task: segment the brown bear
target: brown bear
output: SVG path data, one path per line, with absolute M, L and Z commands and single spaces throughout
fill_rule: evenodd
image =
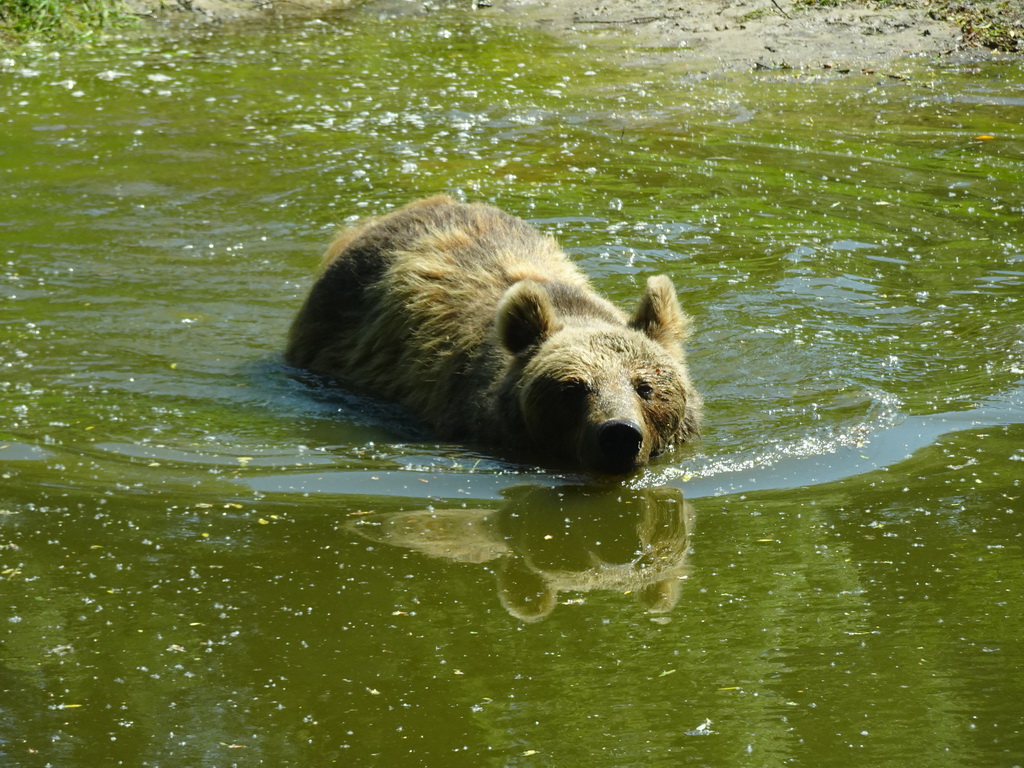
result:
M 419 201 L 339 235 L 327 251 L 315 284 L 291 327 L 285 361 L 363 392 L 404 404 L 446 438 L 492 444 L 517 459 L 608 474 L 624 474 L 645 466 L 651 457 L 698 434 L 701 400 L 690 381 L 682 346 L 690 328 L 668 276 L 651 277 L 631 319 L 594 291 L 553 240 L 519 219 L 484 204 L 462 204 L 442 196 Z

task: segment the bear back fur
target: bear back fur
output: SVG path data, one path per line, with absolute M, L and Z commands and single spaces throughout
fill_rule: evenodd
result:
M 569 261 L 554 240 L 517 218 L 483 204 L 460 204 L 447 197 L 435 197 L 412 204 L 343 233 L 330 245 L 315 283 L 292 326 L 285 357 L 288 363 L 332 378 L 346 386 L 406 405 L 447 438 L 484 442 L 524 453 L 527 458 L 607 471 L 627 471 L 643 465 L 652 454 L 697 433 L 700 401 L 690 382 L 681 345 L 690 326 L 667 277 L 651 278 L 632 319 L 594 292 L 585 276 Z M 593 441 L 629 443 L 612 451 L 637 455 L 605 462 Z M 635 426 L 618 428 L 597 438 L 598 430 L 612 421 Z

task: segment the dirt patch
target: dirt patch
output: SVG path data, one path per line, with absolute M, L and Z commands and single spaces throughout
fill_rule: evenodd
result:
M 800 68 L 868 69 L 887 66 L 909 57 L 921 59 L 957 54 L 979 57 L 1024 51 L 1024 0 L 980 2 L 973 0 L 890 0 L 884 3 L 852 0 L 657 0 L 492 0 L 495 5 L 519 10 L 533 24 L 559 33 L 572 32 L 596 38 L 631 38 L 634 44 L 620 54 L 635 63 L 651 66 L 674 61 L 700 69 L 726 70 Z
M 1000 43 L 992 47 L 1024 52 L 1024 0 L 998 0 L 994 3 L 980 3 L 973 0 L 898 0 L 886 6 L 858 0 L 631 0 L 459 0 L 450 7 L 496 20 L 512 21 L 596 44 L 608 43 L 609 53 L 629 65 L 653 67 L 675 64 L 695 70 L 806 69 L 862 70 L 888 66 L 907 58 L 928 59 L 968 50 L 974 56 L 988 56 L 996 30 Z M 125 0 L 134 13 L 149 18 L 201 24 L 299 15 L 316 16 L 363 3 L 384 14 L 429 14 L 446 5 L 445 0 L 207 0 Z
M 628 53 L 639 54 L 637 62 L 653 66 L 670 60 L 707 68 L 722 69 L 837 67 L 861 69 L 881 65 L 906 56 L 938 56 L 956 49 L 960 43 L 960 32 L 953 26 L 930 18 L 925 11 L 902 8 L 874 8 L 852 4 L 830 7 L 795 4 L 787 0 L 702 0 L 686 3 L 666 3 L 655 0 L 606 0 L 598 4 L 588 0 L 516 0 L 537 25 L 558 31 L 573 30 L 593 37 L 629 35 L 635 42 Z

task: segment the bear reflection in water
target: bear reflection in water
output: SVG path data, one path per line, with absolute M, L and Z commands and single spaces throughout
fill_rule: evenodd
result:
M 665 488 L 637 491 L 621 488 L 609 489 L 567 486 L 521 491 L 501 509 L 431 509 L 402 513 L 384 513 L 362 516 L 349 522 L 349 528 L 372 541 L 412 549 L 428 556 L 470 563 L 493 563 L 500 601 L 510 614 L 525 621 L 538 621 L 554 611 L 559 593 L 604 590 L 631 594 L 649 613 L 667 613 L 679 600 L 682 582 L 687 578 L 693 509 L 677 489 Z

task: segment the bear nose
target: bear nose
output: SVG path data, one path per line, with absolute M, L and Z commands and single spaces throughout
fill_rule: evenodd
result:
M 634 421 L 622 419 L 605 421 L 598 430 L 598 444 L 605 457 L 613 461 L 621 462 L 635 458 L 640 451 L 643 440 L 643 436 L 640 426 Z

